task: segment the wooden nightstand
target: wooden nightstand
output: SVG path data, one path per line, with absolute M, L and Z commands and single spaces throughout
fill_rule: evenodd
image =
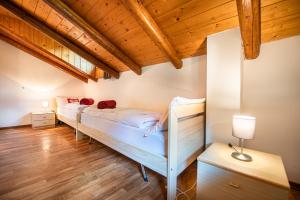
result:
M 32 115 L 32 128 L 36 129 L 39 128 L 46 128 L 55 127 L 55 113 L 53 112 L 33 112 Z
M 231 154 L 234 150 L 227 145 L 219 143 L 214 143 L 202 154 L 198 157 L 197 182 L 197 199 L 202 200 L 215 200 L 219 199 L 234 200 L 261 200 L 259 199 L 268 200 L 287 200 L 290 187 L 281 157 L 274 155 L 248 149 L 244 149 L 244 152 L 252 156 L 253 160 L 252 162 L 245 162 L 237 160 L 231 157 Z

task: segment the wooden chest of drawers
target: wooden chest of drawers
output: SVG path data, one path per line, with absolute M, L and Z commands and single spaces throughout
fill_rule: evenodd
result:
M 36 129 L 39 128 L 46 128 L 55 127 L 55 113 L 53 112 L 34 112 L 36 113 L 32 113 L 32 128 Z
M 208 148 L 203 154 L 198 157 L 197 182 L 197 199 L 202 200 L 216 200 L 220 199 L 233 200 L 241 200 L 239 199 L 248 200 L 288 200 L 289 185 L 282 161 L 280 157 L 275 155 L 265 153 L 246 149 L 245 151 L 252 156 L 253 160 L 252 162 L 245 162 L 237 160 L 231 157 L 232 149 L 225 144 L 215 143 Z

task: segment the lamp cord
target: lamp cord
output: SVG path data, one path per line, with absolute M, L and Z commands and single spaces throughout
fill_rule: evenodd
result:
M 228 145 L 231 149 L 232 147 L 236 152 L 240 152 L 230 143 L 228 143 Z
M 183 191 L 179 188 L 177 186 L 177 190 L 180 192 L 176 195 L 176 200 L 177 200 L 177 199 L 180 195 L 184 195 L 186 198 L 186 199 L 190 200 L 190 198 L 187 194 L 187 192 L 188 192 L 193 189 L 196 185 L 196 181 L 190 188 L 184 191 Z

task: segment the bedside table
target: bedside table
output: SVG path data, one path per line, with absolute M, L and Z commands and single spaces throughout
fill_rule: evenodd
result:
M 268 200 L 287 200 L 290 187 L 281 157 L 274 155 L 248 149 L 244 149 L 244 152 L 252 156 L 253 160 L 252 162 L 245 162 L 234 159 L 230 154 L 235 150 L 227 145 L 219 143 L 214 143 L 203 153 L 198 157 L 197 174 L 197 199 L 202 200 L 216 200 L 220 199 L 233 200 L 261 200 L 259 199 Z
M 46 128 L 55 127 L 55 113 L 53 112 L 33 112 L 32 115 L 32 128 L 35 129 L 42 128 Z

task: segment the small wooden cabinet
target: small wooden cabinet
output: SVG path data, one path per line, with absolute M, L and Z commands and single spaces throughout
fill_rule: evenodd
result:
M 202 154 L 198 157 L 197 176 L 197 199 L 202 200 L 216 200 L 220 199 L 233 200 L 256 200 L 260 199 L 269 200 L 288 200 L 289 185 L 285 170 L 281 159 L 279 156 L 256 151 L 247 149 L 243 149 L 246 153 L 252 156 L 253 160 L 252 162 L 245 162 L 237 160 L 231 157 L 231 154 L 234 150 L 226 145 L 218 143 L 214 143 Z
M 32 128 L 36 129 L 39 128 L 46 128 L 55 127 L 55 113 L 53 112 L 33 112 L 32 115 Z

